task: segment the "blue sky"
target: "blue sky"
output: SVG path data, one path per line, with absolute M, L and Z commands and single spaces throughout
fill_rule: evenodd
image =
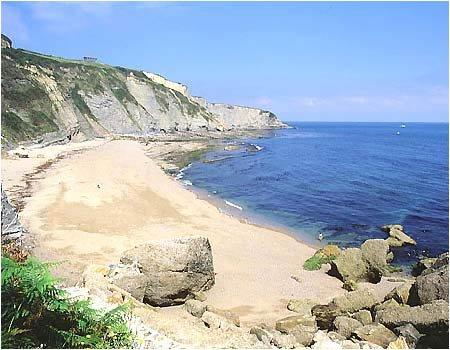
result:
M 428 3 L 354 3 L 254 3 L 96 3 L 2 2 L 2 31 L 13 39 L 14 46 L 65 57 L 78 58 L 87 55 L 97 57 L 105 63 L 155 72 L 188 85 L 192 94 L 203 96 L 212 101 L 254 106 L 272 110 L 284 120 L 351 121 L 448 121 L 448 6 L 446 2 Z

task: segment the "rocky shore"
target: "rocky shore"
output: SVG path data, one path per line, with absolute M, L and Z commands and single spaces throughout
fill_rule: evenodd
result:
M 413 276 L 399 275 L 390 263 L 394 257 L 391 248 L 415 243 L 400 225 L 382 226 L 387 238 L 368 240 L 358 248 L 341 249 L 336 246 L 326 246 L 318 251 L 281 233 L 243 223 L 220 212 L 210 204 L 197 198 L 166 173 L 176 172 L 187 152 L 194 156 L 212 145 L 204 140 L 166 140 L 138 141 L 126 140 L 99 140 L 88 144 L 60 145 L 42 149 L 24 149 L 12 151 L 4 161 L 4 190 L 10 201 L 2 194 L 2 239 L 6 243 L 32 234 L 34 242 L 33 254 L 45 260 L 67 260 L 55 273 L 65 279 L 64 285 L 72 298 L 90 298 L 97 307 L 105 308 L 124 303 L 133 303 L 133 315 L 129 323 L 136 335 L 135 348 L 263 348 L 367 349 L 448 348 L 448 254 L 421 260 L 413 270 Z M 11 203 L 17 203 L 26 190 L 18 215 Z

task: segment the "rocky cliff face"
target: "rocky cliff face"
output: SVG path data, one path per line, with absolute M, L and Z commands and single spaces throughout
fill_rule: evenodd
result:
M 285 126 L 274 114 L 254 108 L 208 103 L 203 99 L 190 96 L 186 86 L 168 80 L 158 75 L 119 67 L 113 67 L 101 63 L 69 60 L 4 46 L 2 52 L 2 140 L 14 144 L 23 141 L 47 141 L 76 138 L 80 140 L 117 134 L 143 136 L 161 132 L 214 130 L 279 128 Z

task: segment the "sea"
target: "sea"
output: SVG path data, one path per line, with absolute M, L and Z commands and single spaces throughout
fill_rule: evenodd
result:
M 417 241 L 417 246 L 410 246 L 394 249 L 394 264 L 410 267 L 418 258 L 437 255 L 448 250 L 449 218 L 449 204 L 448 123 L 358 123 L 290 122 L 291 128 L 270 131 L 262 137 L 235 140 L 224 145 L 219 146 L 183 170 L 182 175 L 184 181 L 220 204 L 222 210 L 257 224 L 279 228 L 307 243 L 318 247 L 331 243 L 344 247 L 358 246 L 367 239 L 388 237 L 379 227 L 386 224 L 400 224 L 404 226 L 405 232 Z M 325 237 L 321 242 L 317 239 L 319 232 Z

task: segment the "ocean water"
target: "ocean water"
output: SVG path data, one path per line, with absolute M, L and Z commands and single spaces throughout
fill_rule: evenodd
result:
M 319 246 L 328 243 L 336 243 L 343 247 L 358 246 L 368 238 L 387 238 L 379 228 L 383 224 L 402 223 L 406 232 L 418 242 L 417 246 L 394 249 L 395 263 L 408 266 L 421 256 L 434 256 L 448 250 L 449 214 L 448 181 L 448 124 L 418 123 L 408 123 L 404 129 L 399 123 L 306 123 L 288 123 L 294 128 L 273 131 L 263 138 L 242 140 L 245 144 L 240 150 L 226 151 L 222 147 L 207 154 L 204 159 L 196 162 L 184 171 L 184 177 L 195 186 L 228 203 L 229 211 L 257 222 L 281 227 L 305 241 Z M 256 144 L 263 149 L 257 151 L 253 146 L 250 152 L 245 145 Z M 322 242 L 317 241 L 318 232 L 322 232 L 325 238 Z

